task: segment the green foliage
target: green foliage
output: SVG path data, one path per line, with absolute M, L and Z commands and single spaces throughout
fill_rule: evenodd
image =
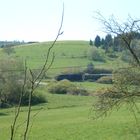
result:
M 110 88 L 103 87 L 105 88 L 100 89 L 96 91 L 96 96 L 97 94 L 99 98 L 98 102 L 99 103 L 95 105 L 97 106 L 101 106 L 98 108 L 99 110 L 104 108 L 103 112 L 104 111 L 106 110 L 105 108 L 106 106 L 108 110 L 109 106 L 108 104 L 105 104 L 109 101 L 112 101 L 108 99 L 114 99 L 112 100 L 116 99 L 120 99 L 122 96 L 122 94 L 117 92 L 116 91 L 113 87 L 108 87 Z M 111 103 L 113 102 L 109 102 Z M 111 105 L 113 104 L 109 104 Z M 113 91 L 115 92 L 112 92 Z
M 47 106 L 49 109 L 64 108 L 64 107 L 67 108 L 79 106 L 92 105 L 92 104 L 95 99 L 93 96 L 74 96 L 70 94 L 60 94 L 62 95 L 58 94 L 52 94 L 48 93 L 47 92 L 46 97 L 48 101 Z M 75 84 L 77 84 L 76 82 Z M 38 92 L 40 92 L 39 90 Z M 43 105 L 45 105 L 44 103 Z
M 98 47 L 101 45 L 101 40 L 99 35 L 98 34 L 95 38 L 94 44 L 97 48 Z
M 116 140 L 134 140 L 135 138 L 132 133 L 134 129 L 134 119 L 130 112 L 126 110 L 125 106 L 118 111 L 114 109 L 111 115 L 104 119 L 93 120 L 94 114 L 92 110 L 92 106 L 96 99 L 96 96 L 80 96 L 64 95 L 50 94 L 46 94 L 46 98 L 48 99 L 48 103 L 35 106 L 32 107 L 32 111 L 33 115 L 39 113 L 35 119 L 33 123 L 32 131 L 29 136 L 29 140 L 35 140 L 37 139 L 42 140 L 46 140 L 46 136 L 50 140 L 54 140 L 58 139 L 63 140 L 83 140 L 81 139 L 88 140 L 109 140 L 107 139 Z M 8 109 L 0 109 L 0 129 L 1 130 L 0 137 L 2 140 L 9 140 L 9 128 L 11 120 L 15 115 L 15 108 L 10 108 Z M 21 109 L 21 115 L 18 121 L 22 123 L 25 121 L 26 115 L 28 108 L 23 106 Z M 24 130 L 22 126 L 17 129 L 15 137 L 16 140 L 21 140 L 21 134 Z M 55 136 L 54 134 L 55 131 Z
M 140 74 L 139 67 L 130 67 L 128 68 L 123 68 L 118 70 L 114 72 L 113 77 L 113 86 L 110 88 L 104 89 L 100 91 L 97 92 L 101 94 L 99 94 L 98 99 L 95 105 L 95 109 L 97 113 L 97 117 L 100 117 L 107 114 L 109 112 L 113 110 L 113 108 L 115 108 L 119 109 L 126 103 L 129 110 L 132 111 L 133 109 L 134 113 L 137 109 L 138 110 L 137 104 L 137 100 L 139 100 L 140 94 Z
M 122 51 L 121 56 L 122 57 L 120 57 L 122 61 L 129 63 L 132 61 L 132 57 L 129 51 L 125 50 L 126 51 Z
M 10 59 L 4 59 L 0 61 L 0 108 L 13 106 L 18 104 L 21 96 L 23 84 L 24 76 L 23 65 L 21 61 L 20 60 Z M 30 85 L 28 82 L 25 87 L 25 92 L 23 94 L 23 98 L 21 102 L 22 105 L 27 105 L 28 103 L 30 91 Z M 46 99 L 41 95 L 33 94 L 31 102 L 31 104 L 35 104 L 43 102 L 45 102 Z
M 12 55 L 10 54 L 15 53 L 15 51 L 13 47 L 9 46 L 5 46 L 4 48 L 3 46 L 3 52 L 9 55 Z
M 9 83 L 5 83 L 8 85 L 3 89 L 1 90 L 3 90 L 0 96 L 1 104 L 0 103 L 0 108 L 10 107 L 14 105 L 18 105 L 19 103 L 20 98 L 22 90 L 21 92 L 21 90 L 23 85 L 20 82 L 20 84 L 16 81 L 12 81 L 12 82 L 10 81 Z M 47 102 L 47 101 L 43 94 L 41 95 L 37 93 L 33 94 L 32 97 L 31 104 L 33 105 L 41 103 Z M 26 92 L 24 93 L 22 98 L 21 105 L 28 105 L 30 92 L 29 88 L 26 88 Z M 11 83 L 14 82 L 14 84 Z
M 90 47 L 91 46 L 93 46 L 93 41 L 91 39 L 89 42 Z
M 109 49 L 112 45 L 113 43 L 113 40 L 111 34 L 107 34 L 105 38 L 104 44 L 103 47 L 104 48 L 107 53 Z
M 88 91 L 84 89 L 79 86 L 78 86 L 71 82 L 67 80 L 63 80 L 58 82 L 57 82 L 50 85 L 48 89 L 49 92 L 57 94 L 65 94 L 80 95 L 87 95 L 85 96 L 89 95 Z
M 102 49 L 103 48 L 105 41 L 105 39 L 103 37 L 101 40 Z
M 139 60 L 140 58 L 140 40 L 136 39 L 134 39 L 131 44 L 131 48 L 132 47 L 134 52 L 138 58 Z
M 1 90 L 0 97 L 1 107 L 5 106 L 6 104 L 6 107 L 9 103 L 9 106 L 13 104 L 13 103 L 17 103 L 19 98 L 19 94 L 21 91 L 21 89 L 20 82 L 19 82 L 22 78 L 22 72 L 17 72 L 16 69 L 22 69 L 22 65 L 23 66 L 21 61 L 10 58 L 11 59 L 2 59 L 0 62 L 0 92 Z
M 67 80 L 62 80 L 62 81 L 54 83 L 53 84 L 49 86 L 48 90 L 50 90 L 48 91 L 52 93 L 63 94 L 67 94 L 67 92 L 69 88 L 74 86 L 74 84 L 73 84 Z
M 79 87 L 75 87 L 77 86 L 68 88 L 67 94 L 75 95 L 79 95 L 88 96 L 89 94 L 89 93 L 86 89 Z
M 51 68 L 48 72 L 49 77 L 54 77 L 59 74 L 66 71 L 77 71 L 78 69 L 82 71 L 84 70 L 87 65 L 91 62 L 93 63 L 95 67 L 104 68 L 112 68 L 112 63 L 114 69 L 118 68 L 118 63 L 115 58 L 113 59 L 108 58 L 104 52 L 105 51 L 100 48 L 99 47 L 99 51 L 101 55 L 104 59 L 106 63 L 104 63 L 104 61 L 95 61 L 88 58 L 90 57 L 86 55 L 89 54 L 90 54 L 90 49 L 88 49 L 93 47 L 89 47 L 89 41 L 58 41 L 57 43 L 56 41 L 56 46 L 53 50 L 54 53 L 55 51 L 55 60 Z M 27 44 L 18 46 L 13 49 L 15 49 L 15 53 L 11 55 L 14 56 L 15 56 L 16 59 L 20 59 L 18 58 L 25 59 L 26 57 L 27 62 L 27 66 L 31 68 L 32 69 L 40 69 L 44 61 L 44 59 L 48 50 L 48 48 L 52 42 L 45 42 L 43 43 Z M 1 58 L 6 56 L 7 57 L 3 51 L 0 51 L 0 56 Z M 120 61 L 119 63 L 120 65 L 125 63 L 126 64 L 124 61 Z M 62 57 L 62 54 L 66 54 L 64 55 Z M 72 55 L 73 57 L 73 58 L 71 57 Z
M 32 96 L 31 105 L 36 105 L 42 103 L 47 103 L 47 100 L 44 94 L 41 94 L 37 92 L 35 92 Z M 22 103 L 20 104 L 24 105 L 28 105 L 29 99 L 29 94 L 31 93 L 27 92 L 26 92 L 23 97 L 22 99 Z
M 105 62 L 105 59 L 104 52 L 100 49 L 93 47 L 89 49 L 88 54 L 88 58 L 91 60 L 98 61 Z
M 130 68 L 126 68 L 120 69 L 114 72 L 114 77 L 113 77 L 116 88 L 117 86 L 119 91 L 119 88 L 121 92 L 121 87 L 123 87 L 124 91 L 124 92 L 128 92 L 134 94 L 137 92 L 139 93 L 140 91 L 140 74 L 139 67 L 128 67 Z M 122 91 L 123 93 L 123 90 Z
M 110 52 L 106 54 L 108 55 L 107 56 L 111 58 L 118 58 L 118 55 L 114 52 Z
M 113 48 L 114 51 L 118 51 L 118 52 L 123 50 L 124 43 L 120 37 L 119 36 L 115 36 L 117 37 L 114 37 Z
M 99 83 L 106 84 L 112 84 L 112 76 L 104 76 L 100 78 L 95 82 Z
M 92 74 L 94 70 L 94 65 L 91 63 L 90 62 L 87 66 L 87 68 L 83 71 L 86 73 Z
M 93 96 L 95 92 L 105 87 L 108 88 L 112 87 L 112 84 L 102 84 L 95 82 L 83 81 L 85 82 L 78 82 L 75 84 L 79 84 L 77 85 L 84 89 L 87 89 L 89 91 L 92 91 Z M 91 93 L 92 92 L 90 92 L 90 93 Z

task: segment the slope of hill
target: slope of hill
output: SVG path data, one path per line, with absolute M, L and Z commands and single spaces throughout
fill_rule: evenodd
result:
M 105 139 L 103 140 L 111 139 L 116 140 L 133 139 L 133 134 L 131 130 L 135 129 L 133 125 L 134 119 L 126 109 L 125 107 L 118 111 L 114 110 L 110 116 L 104 120 L 100 120 L 94 121 L 93 118 L 94 116 L 93 105 L 96 98 L 95 96 L 83 96 L 63 95 L 51 94 L 47 92 L 47 87 L 41 87 L 37 91 L 37 93 L 43 93 L 47 99 L 48 103 L 33 106 L 32 111 L 32 118 L 31 123 L 33 123 L 33 128 L 31 125 L 31 131 L 29 134 L 29 139 L 32 140 L 37 139 L 44 140 L 48 139 L 53 140 L 59 139 L 63 140 L 68 139 L 68 140 L 83 139 L 93 140 L 94 139 Z M 87 53 L 91 47 L 88 42 L 84 41 L 58 41 L 52 51 L 55 52 L 55 60 L 49 73 L 55 75 L 62 72 L 74 70 L 80 70 L 85 69 L 87 65 L 91 62 L 95 65 L 94 66 L 99 68 L 114 69 L 120 67 L 125 63 L 118 58 L 111 58 L 105 55 L 105 62 L 94 61 L 87 58 Z M 40 68 L 44 61 L 48 48 L 51 44 L 51 42 L 44 43 L 39 43 L 22 45 L 14 47 L 16 52 L 7 57 L 14 57 L 18 58 L 27 59 L 28 67 L 37 69 Z M 1 121 L 0 130 L 1 130 L 0 137 L 2 139 L 8 139 L 10 134 L 10 127 L 13 119 L 15 115 L 15 108 L 11 108 L 7 109 L 0 109 L 0 123 Z M 21 107 L 21 114 L 18 121 L 15 139 L 22 139 L 22 133 L 24 130 L 24 123 L 26 119 L 26 114 L 28 109 L 25 107 Z M 75 84 L 78 84 L 82 87 L 91 91 L 91 92 L 107 86 L 106 85 L 97 83 L 89 82 L 75 82 Z M 0 51 L 0 57 L 8 56 L 1 51 Z
M 90 60 L 87 56 L 87 54 L 90 48 L 94 46 L 89 46 L 89 42 L 87 41 L 57 41 L 55 45 L 51 52 L 50 58 L 50 62 L 51 60 L 52 53 L 55 53 L 55 59 L 53 64 L 50 70 L 50 73 L 54 75 L 55 73 L 55 75 L 62 72 L 73 71 L 78 71 L 82 70 L 86 68 L 88 64 L 92 62 L 95 67 L 108 69 L 112 69 L 117 67 L 121 67 L 122 63 L 119 59 L 110 59 L 107 57 L 105 57 L 106 61 L 104 62 Z M 44 43 L 39 43 L 20 45 L 15 47 L 15 53 L 11 55 L 14 56 L 17 58 L 22 58 L 24 61 L 26 58 L 28 67 L 35 69 L 39 69 L 42 66 L 49 47 L 51 46 L 52 42 L 42 42 Z M 3 56 L 3 54 L 0 55 Z M 113 68 L 112 66 L 113 64 Z

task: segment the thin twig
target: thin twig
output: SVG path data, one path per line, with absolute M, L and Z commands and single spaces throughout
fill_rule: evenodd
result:
M 46 69 L 46 66 L 48 63 L 51 51 L 59 37 L 59 36 L 63 34 L 63 32 L 61 32 L 62 27 L 63 23 L 64 13 L 64 5 L 63 3 L 63 8 L 61 22 L 58 32 L 55 39 L 52 44 L 49 48 L 48 50 L 46 59 L 43 66 L 42 67 L 42 68 L 36 78 L 34 80 L 34 76 L 32 70 L 30 70 L 32 80 L 31 78 L 31 90 L 29 96 L 28 108 L 27 119 L 26 127 L 24 133 L 24 140 L 27 140 L 27 136 L 29 129 L 31 114 L 31 104 L 32 96 L 34 92 L 34 91 L 41 81 L 43 77 L 41 76 L 45 70 L 46 73 L 45 67 Z M 54 57 L 53 57 L 51 62 L 47 69 L 48 70 L 51 66 L 54 60 Z M 36 83 L 37 81 L 37 85 L 36 87 Z
M 23 96 L 25 92 L 25 87 L 27 79 L 27 70 L 26 59 L 25 61 L 25 65 L 24 78 L 24 82 L 22 88 L 20 97 L 17 109 L 15 112 L 15 115 L 13 123 L 11 126 L 11 131 L 10 140 L 13 140 L 14 139 L 15 131 L 15 126 L 17 122 L 18 117 L 19 117 L 21 106 Z

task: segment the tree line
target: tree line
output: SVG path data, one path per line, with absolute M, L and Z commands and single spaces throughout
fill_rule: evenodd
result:
M 97 47 L 98 48 L 100 47 L 104 49 L 106 51 L 104 52 L 109 52 L 111 49 L 111 51 L 115 51 L 119 52 L 125 49 L 125 45 L 126 45 L 122 39 L 122 36 L 126 37 L 129 36 L 133 36 L 133 40 L 139 40 L 140 38 L 140 33 L 138 32 L 128 32 L 130 33 L 125 33 L 121 34 L 121 38 L 120 35 L 113 36 L 110 34 L 108 34 L 104 37 L 106 38 L 102 38 L 98 35 L 97 34 L 94 40 L 90 40 L 89 43 L 90 46 L 94 46 L 93 45 Z M 129 38 L 128 39 L 129 41 Z
M 18 45 L 25 44 L 27 42 L 23 41 L 13 40 L 15 41 L 0 41 L 0 48 L 9 47 L 15 46 Z

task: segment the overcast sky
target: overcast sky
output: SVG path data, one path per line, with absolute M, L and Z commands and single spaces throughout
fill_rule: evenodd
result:
M 65 5 L 65 11 L 63 27 L 64 34 L 58 39 L 63 40 L 86 40 L 93 39 L 97 34 L 102 35 L 102 28 L 98 21 L 93 18 L 95 11 L 100 11 L 106 18 L 113 14 L 119 19 L 123 21 L 130 15 L 135 18 L 140 18 L 140 7 L 139 9 L 140 4 L 140 0 L 0 0 L 0 40 L 14 40 L 37 41 L 48 41 L 54 39 L 60 24 L 62 9 L 63 1 Z

